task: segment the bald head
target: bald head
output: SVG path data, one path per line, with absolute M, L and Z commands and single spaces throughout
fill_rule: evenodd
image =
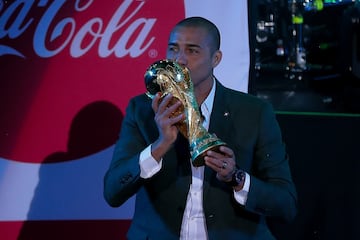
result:
M 208 33 L 209 38 L 210 42 L 210 49 L 211 53 L 213 53 L 218 50 L 220 49 L 220 33 L 218 29 L 215 24 L 208 20 L 204 18 L 200 17 L 190 17 L 182 20 L 176 24 L 172 31 L 172 34 L 177 29 L 180 27 L 188 27 L 201 28 L 207 31 Z

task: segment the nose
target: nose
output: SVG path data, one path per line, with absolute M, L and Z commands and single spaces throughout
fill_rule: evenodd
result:
M 185 51 L 179 51 L 176 55 L 174 60 L 181 65 L 186 66 L 187 64 L 187 58 L 185 53 L 183 52 Z

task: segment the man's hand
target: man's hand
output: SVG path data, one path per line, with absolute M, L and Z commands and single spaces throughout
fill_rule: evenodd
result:
M 175 141 L 177 137 L 179 131 L 176 125 L 176 123 L 184 120 L 186 114 L 182 113 L 177 115 L 173 114 L 180 111 L 178 109 L 182 107 L 182 103 L 179 100 L 175 101 L 171 93 L 162 98 L 161 99 L 160 94 L 156 94 L 152 102 L 152 108 L 155 113 L 155 117 L 154 117 L 159 133 L 159 138 L 153 143 L 152 148 L 152 154 L 155 159 L 159 161 L 162 157 L 168 150 Z
M 222 146 L 219 148 L 219 152 L 212 151 L 208 151 L 204 159 L 205 159 L 205 164 L 212 169 L 217 172 L 217 176 L 218 180 L 225 182 L 230 182 L 232 178 L 232 175 L 236 169 L 236 165 L 234 153 L 231 149 L 225 146 Z

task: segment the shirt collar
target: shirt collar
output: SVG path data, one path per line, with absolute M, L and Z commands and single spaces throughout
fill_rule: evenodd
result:
M 201 110 L 204 117 L 208 120 L 210 117 L 212 111 L 215 94 L 216 87 L 216 83 L 214 77 L 213 79 L 213 84 L 211 90 L 209 94 L 201 105 Z

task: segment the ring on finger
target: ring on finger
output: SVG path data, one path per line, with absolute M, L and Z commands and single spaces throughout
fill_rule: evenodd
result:
M 228 164 L 228 163 L 224 161 L 221 167 L 223 169 L 225 169 Z

